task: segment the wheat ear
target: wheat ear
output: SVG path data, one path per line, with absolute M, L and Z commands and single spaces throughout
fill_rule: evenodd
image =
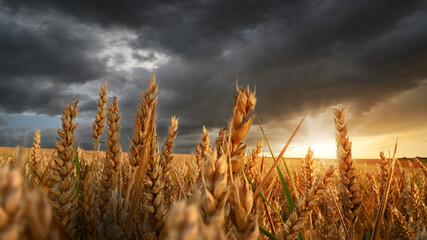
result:
M 407 220 L 406 222 L 405 218 L 399 210 L 394 207 L 392 209 L 392 214 L 395 218 L 395 222 L 394 227 L 391 234 L 395 239 L 410 240 L 414 239 L 414 234 L 410 227 L 408 227 Z
M 210 240 L 224 240 L 226 239 L 221 228 L 215 223 L 211 224 L 207 226 L 201 221 L 199 213 L 198 204 L 183 201 L 175 203 L 172 207 L 171 212 L 168 219 L 168 227 L 170 231 L 166 239 L 171 240 L 195 240 L 199 239 Z
M 40 159 L 39 160 L 40 142 L 40 132 L 38 129 L 35 133 L 34 140 L 32 147 L 30 151 L 30 158 L 27 165 L 27 175 L 28 181 L 30 188 L 32 188 L 37 185 L 37 181 L 35 176 L 37 173 L 37 168 L 36 168 L 39 163 Z
M 334 113 L 335 117 L 334 119 L 336 131 L 337 151 L 337 156 L 339 165 L 340 173 L 340 189 L 341 199 L 343 207 L 343 213 L 347 224 L 349 225 L 353 222 L 356 217 L 356 212 L 361 205 L 361 196 L 356 169 L 356 164 L 352 157 L 351 147 L 351 143 L 348 136 L 348 131 L 344 109 L 335 109 Z
M 27 192 L 26 197 L 25 219 L 26 221 L 24 235 L 27 236 L 20 239 L 56 239 L 56 231 L 49 228 L 51 224 L 52 220 L 52 211 L 50 203 L 48 198 L 42 189 L 36 189 L 33 191 Z
M 238 177 L 232 185 L 232 190 L 231 206 L 230 213 L 231 219 L 238 232 L 239 239 L 251 239 L 255 240 L 259 238 L 259 233 L 257 213 L 255 217 L 250 217 L 252 211 L 253 205 L 254 200 L 252 191 L 249 188 L 249 184 L 246 179 L 243 179 L 243 184 Z
M 224 210 L 225 204 L 227 200 L 228 186 L 227 188 L 228 180 L 228 164 L 227 159 L 225 155 L 218 157 L 216 151 L 213 151 L 206 157 L 203 168 L 202 177 L 204 188 L 203 188 L 201 201 L 202 203 L 202 208 L 205 214 L 205 221 L 208 223 L 213 222 L 217 222 L 221 227 L 224 223 Z
M 282 228 L 279 235 L 279 239 L 293 240 L 297 237 L 299 232 L 303 232 L 305 224 L 314 207 L 319 204 L 321 197 L 326 194 L 327 190 L 327 185 L 334 180 L 334 168 L 330 167 L 323 176 L 319 176 L 319 177 L 308 193 L 299 201 L 297 206 L 285 223 Z
M 410 220 L 410 223 L 415 231 L 422 230 L 421 199 L 420 195 L 418 191 L 418 187 L 415 185 L 415 181 L 410 181 L 410 180 L 409 176 L 405 182 L 404 189 L 401 196 L 403 197 L 403 198 L 402 204 L 404 204 L 403 208 Z
M 124 239 L 128 239 L 130 234 L 125 227 L 125 222 L 128 216 L 127 206 L 124 201 L 120 193 L 115 189 L 113 189 L 110 196 L 109 201 L 107 205 L 107 209 L 103 217 L 103 222 L 99 225 L 98 231 L 103 239 L 110 239 L 115 240 Z
M 250 116 L 255 108 L 256 100 L 255 95 L 255 91 L 250 91 L 248 85 L 245 91 L 241 88 L 237 88 L 237 94 L 234 99 L 234 105 L 233 116 L 230 121 L 226 136 L 222 144 L 222 149 L 230 158 L 232 171 L 235 173 L 240 172 L 244 166 L 244 153 L 247 146 L 243 142 L 247 135 L 251 126 L 254 115 Z M 222 155 L 221 151 L 219 154 Z
M 93 127 L 92 136 L 94 140 L 94 145 L 92 159 L 95 163 L 92 170 L 98 169 L 100 167 L 100 163 L 97 162 L 97 155 L 96 153 L 98 146 L 99 141 L 102 134 L 104 130 L 105 124 L 106 113 L 108 97 L 107 96 L 108 91 L 107 86 L 107 82 L 105 82 L 105 84 L 101 86 L 101 88 L 99 94 L 99 99 L 97 105 L 97 111 L 95 116 L 95 120 L 93 123 Z
M 129 162 L 132 167 L 139 167 L 134 171 L 135 175 L 135 183 L 132 189 L 131 197 L 130 212 L 127 222 L 128 225 L 132 224 L 135 215 L 137 210 L 142 190 L 146 172 L 150 157 L 151 144 L 152 136 L 155 134 L 154 123 L 156 116 L 157 97 L 154 97 L 158 90 L 158 88 L 155 82 L 155 76 L 153 72 L 147 91 L 142 94 L 142 96 L 137 113 L 134 117 L 134 136 L 131 140 L 130 145 L 130 153 Z
M 74 157 L 76 153 L 75 142 L 76 142 L 75 135 L 75 131 L 78 125 L 73 121 L 78 115 L 77 100 L 64 108 L 62 118 L 61 116 L 62 124 L 62 129 L 58 129 L 58 133 L 59 137 L 56 143 L 56 148 L 58 156 L 55 160 L 55 164 L 53 168 L 53 172 L 51 179 L 54 185 L 50 190 L 51 203 L 54 211 L 63 225 L 73 236 L 75 231 L 74 227 L 76 222 L 77 212 L 76 210 L 77 204 L 74 187 L 76 179 L 73 172 L 75 166 Z
M 303 161 L 302 168 L 302 174 L 301 183 L 304 194 L 307 194 L 313 184 L 315 179 L 314 174 L 315 176 L 314 169 L 313 151 L 309 148 L 305 157 Z
M 110 105 L 108 111 L 108 116 L 107 123 L 108 127 L 107 132 L 107 142 L 106 157 L 104 163 L 103 171 L 99 174 L 98 195 L 97 199 L 98 201 L 98 207 L 99 211 L 98 214 L 101 218 L 105 212 L 109 198 L 111 194 L 112 189 L 117 189 L 118 183 L 118 173 L 120 169 L 121 155 L 121 147 L 119 141 L 120 120 L 120 116 L 118 113 L 118 101 L 115 96 L 113 101 Z
M 337 212 L 337 208 L 333 205 L 337 202 L 337 198 L 336 194 L 332 193 L 330 186 L 328 186 L 329 194 L 322 197 L 324 209 L 322 212 L 317 215 L 316 221 L 314 221 L 314 227 L 313 225 L 315 235 L 314 239 L 318 239 L 325 240 L 332 239 L 334 227 L 339 219 L 339 215 Z
M 220 156 L 222 153 L 222 143 L 224 139 L 225 135 L 225 133 L 226 129 L 220 129 L 218 133 L 218 135 L 216 139 L 215 140 L 216 147 L 215 150 Z
M 163 219 L 164 221 L 167 215 L 167 212 L 170 208 L 174 193 L 175 192 L 172 183 L 172 179 L 171 175 L 173 171 L 172 163 L 173 157 L 172 153 L 175 146 L 174 141 L 177 136 L 178 132 L 178 120 L 176 117 L 172 117 L 170 122 L 170 126 L 168 130 L 168 135 L 163 144 L 161 153 L 160 154 L 160 164 L 163 170 L 160 176 L 162 181 L 164 185 L 160 191 L 163 191 L 162 195 L 163 197 L 162 206 L 165 210 L 162 211 Z M 179 179 L 177 179 L 177 180 L 179 184 Z
M 161 165 L 163 168 L 163 174 L 164 178 L 167 178 L 167 174 L 168 174 L 171 168 L 171 163 L 173 159 L 173 157 L 172 152 L 175 146 L 174 141 L 178 133 L 178 120 L 176 117 L 172 117 L 170 122 L 170 126 L 168 130 L 168 135 L 163 144 L 162 148 L 160 161 Z
M 421 169 L 424 174 L 425 177 L 427 177 L 427 167 L 417 158 L 415 158 L 415 160 Z
M 382 194 L 384 191 L 386 186 L 387 180 L 389 173 L 389 160 L 385 157 L 384 152 L 380 152 L 381 164 L 380 162 L 381 174 L 380 191 L 380 196 L 382 196 Z
M 95 147 L 94 149 L 96 152 L 97 145 L 102 134 L 104 130 L 106 114 L 108 97 L 107 96 L 108 91 L 107 86 L 107 82 L 105 82 L 105 84 L 101 86 L 101 89 L 99 95 L 98 106 L 95 118 L 95 122 L 94 120 L 93 125 L 92 137 L 93 137 L 95 142 L 94 143 Z
M 121 125 L 120 124 L 120 117 L 118 103 L 118 98 L 114 97 L 112 102 L 109 107 L 108 112 L 108 116 L 107 123 L 108 127 L 107 134 L 108 135 L 107 142 L 107 150 L 106 154 L 107 154 L 106 160 L 108 164 L 105 165 L 111 168 L 112 182 L 112 189 L 118 190 L 120 184 L 119 177 L 119 173 L 121 169 L 122 165 L 121 163 L 122 159 L 122 149 L 119 141 Z
M 201 224 L 197 206 L 193 204 L 188 205 L 186 202 L 178 202 L 172 207 L 169 222 L 170 233 L 169 234 L 168 239 L 172 240 L 189 239 L 196 239 L 196 238 L 200 232 L 200 226 Z
M 162 204 L 164 191 L 163 192 L 164 184 L 162 177 L 163 169 L 160 163 L 160 157 L 158 149 L 159 145 L 157 135 L 154 135 L 152 139 L 151 146 L 149 162 L 147 166 L 147 170 L 144 182 L 145 187 L 144 200 L 143 206 L 147 221 L 148 225 L 144 225 L 144 231 L 148 238 L 153 239 L 158 239 L 158 233 L 163 227 L 164 223 L 158 220 L 163 220 L 162 218 L 164 209 L 160 209 L 160 205 Z
M 388 197 L 392 180 L 393 178 L 394 171 L 396 160 L 396 155 L 398 143 L 397 138 L 396 141 L 393 155 L 393 159 L 390 166 L 390 171 L 387 180 L 386 186 L 383 193 L 381 197 L 381 201 L 380 203 L 378 212 L 375 221 L 372 232 L 372 239 L 374 240 L 378 239 L 379 235 L 380 235 L 381 227 L 385 211 L 389 200 Z
M 49 231 L 49 227 L 52 219 L 52 211 L 48 199 L 44 192 L 40 189 L 33 191 L 29 191 L 24 188 L 24 180 L 19 169 L 10 170 L 8 166 L 0 169 L 0 239 L 16 240 L 21 239 L 55 239 L 55 231 Z
M 203 128 L 203 135 L 201 138 L 201 144 L 199 144 L 196 148 L 196 165 L 195 172 L 194 176 L 193 183 L 200 180 L 201 179 L 200 172 L 202 168 L 203 162 L 203 161 L 208 153 L 209 154 L 211 151 L 210 147 L 209 146 L 209 133 L 206 129 L 204 125 Z
M 130 141 L 129 158 L 129 165 L 136 167 L 144 164 L 146 160 L 142 159 L 142 154 L 146 143 L 151 141 L 151 136 L 149 139 L 147 136 L 152 113 L 157 103 L 157 98 L 155 98 L 158 88 L 155 82 L 155 77 L 153 73 L 149 85 L 148 90 L 142 93 L 142 95 L 137 112 L 134 116 L 134 133 L 133 137 Z
M 91 164 L 95 163 L 91 161 L 89 166 L 84 158 L 83 155 L 80 159 L 80 166 L 81 166 L 79 187 L 82 192 L 79 196 L 80 216 L 79 223 L 79 227 L 80 233 L 82 238 L 87 239 L 97 239 L 97 228 L 100 222 L 99 216 L 97 212 L 95 184 L 94 177 L 95 172 L 91 171 L 92 167 Z
M 1 214 L 0 229 L 0 239 L 19 239 L 22 232 L 22 226 L 25 224 L 24 219 L 25 209 L 24 194 L 23 179 L 20 174 L 19 170 L 10 171 L 8 167 L 0 169 L 0 210 Z
M 259 160 L 259 154 L 261 153 L 263 146 L 263 141 L 261 140 L 257 143 L 257 147 L 251 151 L 251 158 L 245 170 L 245 175 L 246 173 L 247 177 L 253 181 L 255 177 L 255 172 L 257 164 Z

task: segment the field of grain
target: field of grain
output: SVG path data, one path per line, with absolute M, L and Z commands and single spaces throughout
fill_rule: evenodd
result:
M 179 127 L 178 120 L 172 116 L 166 140 L 160 144 L 156 131 L 157 86 L 153 75 L 148 87 L 142 94 L 141 101 L 134 118 L 134 134 L 130 142 L 130 149 L 122 149 L 119 139 L 121 125 L 118 99 L 107 105 L 107 84 L 101 87 L 97 111 L 93 125 L 94 151 L 84 151 L 75 145 L 76 120 L 79 111 L 77 101 L 64 108 L 62 119 L 62 128 L 58 130 L 56 149 L 40 149 L 40 132 L 35 132 L 33 148 L 29 149 L 13 148 L 0 148 L 0 239 L 306 239 L 426 239 L 427 212 L 426 203 L 426 165 L 417 159 L 398 160 L 394 155 L 390 160 L 381 152 L 378 159 L 356 160 L 352 159 L 352 145 L 347 133 L 352 131 L 346 126 L 345 110 L 341 108 L 334 110 L 338 159 L 318 160 L 309 147 L 305 159 L 284 159 L 283 155 L 304 120 L 298 125 L 279 155 L 274 158 L 260 156 L 262 149 L 269 147 L 261 138 L 255 149 L 248 149 L 245 140 L 253 121 L 256 102 L 255 92 L 248 89 L 237 88 L 234 100 L 234 106 L 228 126 L 224 126 L 217 136 L 209 136 L 207 129 L 201 129 L 201 140 L 193 155 L 172 154 Z M 101 134 L 108 134 L 107 152 L 97 151 Z

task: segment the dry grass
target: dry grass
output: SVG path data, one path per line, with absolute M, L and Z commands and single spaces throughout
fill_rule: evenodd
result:
M 269 237 L 273 239 L 374 239 L 371 234 L 375 234 L 376 239 L 425 239 L 425 227 L 427 223 L 426 194 L 426 165 L 418 160 L 396 161 L 395 165 L 381 153 L 379 159 L 357 160 L 352 158 L 344 109 L 338 109 L 334 112 L 338 155 L 336 160 L 319 160 L 309 148 L 305 159 L 286 159 L 290 174 L 284 168 L 281 158 L 303 122 L 297 128 L 275 162 L 269 157 L 260 157 L 264 143 L 260 140 L 255 149 L 248 149 L 245 140 L 251 126 L 256 102 L 255 92 L 248 89 L 237 88 L 229 124 L 219 132 L 212 144 L 207 129 L 202 129 L 201 142 L 195 149 L 195 155 L 173 154 L 174 141 L 178 136 L 178 120 L 172 116 L 167 136 L 161 147 L 156 132 L 157 87 L 154 74 L 146 90 L 142 94 L 141 101 L 134 118 L 134 134 L 130 143 L 129 153 L 123 152 L 119 141 L 120 127 L 119 101 L 115 97 L 107 110 L 107 84 L 101 87 L 93 133 L 95 142 L 93 151 L 78 151 L 75 142 L 75 132 L 77 125 L 74 121 L 78 114 L 77 101 L 65 107 L 62 118 L 62 128 L 58 130 L 56 150 L 40 148 L 40 134 L 36 132 L 32 149 L 0 148 L 0 239 L 267 239 L 267 232 L 273 233 Z M 107 121 L 107 152 L 98 151 L 98 142 Z M 283 173 L 283 183 L 274 171 L 276 167 Z M 294 211 L 288 203 L 289 198 L 295 203 Z M 283 190 L 282 183 L 287 185 L 289 190 Z

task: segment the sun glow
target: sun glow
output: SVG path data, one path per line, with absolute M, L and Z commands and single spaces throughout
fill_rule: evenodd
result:
M 330 109 L 327 109 L 323 112 L 307 116 L 300 129 L 286 151 L 284 156 L 290 158 L 304 158 L 307 153 L 309 146 L 314 153 L 313 157 L 319 159 L 336 159 L 336 151 L 335 130 L 332 115 Z M 279 131 L 276 124 L 264 125 L 270 141 L 275 143 L 271 144 L 272 150 L 277 157 L 286 142 L 283 136 L 287 136 L 291 135 L 291 131 L 295 124 Z M 266 147 L 263 153 L 267 156 L 270 154 Z M 256 130 L 252 133 L 261 135 L 260 131 L 256 132 Z M 298 122 L 301 119 L 297 119 Z
M 299 157 L 301 158 L 305 156 L 309 146 L 313 152 L 313 157 L 315 158 L 324 159 L 328 159 L 335 158 L 336 156 L 336 145 L 334 141 L 326 141 L 322 143 L 315 143 L 304 145 L 300 145 L 294 146 L 287 151 L 287 156 L 295 157 Z
M 311 146 L 310 145 L 311 149 L 315 155 L 313 155 L 317 158 L 335 158 L 336 156 L 336 144 L 333 142 L 327 142 L 325 143 L 321 143 L 315 144 Z
M 289 154 L 300 157 L 305 157 L 309 146 L 313 152 L 315 158 L 336 158 L 336 144 L 335 140 L 334 135 L 335 130 L 333 126 L 333 119 L 331 116 L 329 111 L 324 112 L 313 116 L 308 115 L 301 129 L 300 135 L 296 140 L 292 149 L 292 154 L 290 151 Z

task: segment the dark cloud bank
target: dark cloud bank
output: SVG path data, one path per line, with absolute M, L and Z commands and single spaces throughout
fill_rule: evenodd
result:
M 160 90 L 158 110 L 158 128 L 161 140 L 165 135 L 170 115 L 180 117 L 180 134 L 177 140 L 177 152 L 191 152 L 199 138 L 202 125 L 215 129 L 224 126 L 230 114 L 237 74 L 240 84 L 249 84 L 257 89 L 257 111 L 266 124 L 275 118 L 292 119 L 308 111 L 313 115 L 332 105 L 349 102 L 358 115 L 400 92 L 415 88 L 427 77 L 427 1 L 196 1 L 100 1 L 10 0 L 5 0 L 0 3 L 0 111 L 4 113 L 18 113 L 29 112 L 37 114 L 58 115 L 64 105 L 74 99 L 79 99 L 82 117 L 88 121 L 79 124 L 80 145 L 90 149 L 90 120 L 95 113 L 97 92 L 102 81 L 108 81 L 111 94 L 118 95 L 123 122 L 122 141 L 125 148 L 132 133 L 132 116 L 137 107 L 141 92 L 146 87 L 152 69 L 139 66 L 124 70 L 116 70 L 109 62 L 119 63 L 124 61 L 120 52 L 113 57 L 100 54 L 115 46 L 114 41 L 106 43 L 105 35 L 110 37 L 125 31 L 134 37 L 124 39 L 134 61 L 141 62 L 155 61 L 161 53 L 168 59 L 159 63 L 155 68 Z M 45 147 L 53 147 L 56 131 L 47 129 L 41 132 L 46 136 Z M 18 136 L 10 130 L 0 135 L 2 145 L 11 145 L 3 137 Z M 138 50 L 143 50 L 149 53 L 141 56 Z

